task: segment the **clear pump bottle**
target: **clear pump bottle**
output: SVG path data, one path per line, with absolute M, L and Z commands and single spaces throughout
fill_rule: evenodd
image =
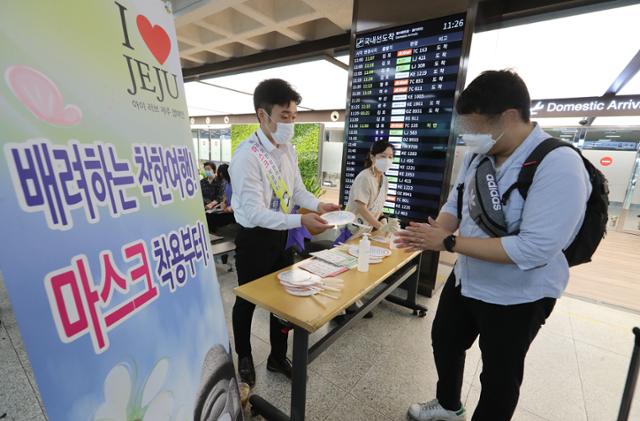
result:
M 357 267 L 359 272 L 369 272 L 370 254 L 370 248 L 371 244 L 368 238 L 368 234 L 364 233 L 362 238 L 359 243 L 358 254 L 358 265 Z

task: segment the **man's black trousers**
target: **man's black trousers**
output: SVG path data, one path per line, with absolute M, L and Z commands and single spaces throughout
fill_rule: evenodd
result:
M 287 238 L 287 231 L 279 231 L 262 228 L 247 228 L 241 227 L 236 238 L 236 267 L 239 285 L 245 284 L 266 275 L 284 268 L 293 264 L 293 249 L 285 250 Z M 251 355 L 251 346 L 250 342 L 252 318 L 255 309 L 255 305 L 237 296 L 232 315 L 235 349 L 240 358 Z M 288 330 L 285 324 L 271 313 L 270 318 L 270 331 L 271 353 L 272 358 L 280 361 L 286 357 L 287 348 Z
M 516 408 L 523 376 L 525 358 L 530 345 L 541 327 L 554 308 L 556 300 L 552 298 L 544 298 L 534 302 L 514 305 L 497 305 L 462 296 L 460 286 L 455 287 L 455 277 L 453 272 L 443 288 L 432 329 L 432 342 L 438 375 L 437 396 L 440 404 L 446 409 L 455 411 L 461 407 L 461 394 L 466 350 L 470 348 L 478 337 L 482 354 L 481 393 L 478 405 L 471 421 L 506 421 L 510 420 Z

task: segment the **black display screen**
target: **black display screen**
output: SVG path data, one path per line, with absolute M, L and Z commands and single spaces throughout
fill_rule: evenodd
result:
M 350 188 L 356 176 L 364 167 L 364 161 L 374 140 L 388 140 L 395 145 L 394 165 L 387 173 L 390 188 L 383 212 L 403 220 L 423 220 L 438 213 L 444 185 L 454 98 L 458 82 L 460 61 L 464 51 L 463 42 L 467 14 L 463 13 L 403 26 L 356 35 L 351 63 L 352 71 L 351 87 L 342 178 L 341 203 L 347 203 Z
M 553 127 L 551 128 L 542 128 L 545 132 L 555 137 L 566 141 L 581 149 L 588 150 L 604 150 L 637 151 L 640 144 L 640 130 L 628 128 L 563 128 Z
M 564 141 L 568 142 L 577 146 L 579 140 L 580 130 L 579 128 L 543 128 L 544 131 L 554 137 Z
M 640 140 L 640 130 L 626 129 L 589 129 L 586 133 L 583 141 L 581 147 L 586 150 L 590 149 L 599 150 L 610 150 L 633 151 L 637 151 Z

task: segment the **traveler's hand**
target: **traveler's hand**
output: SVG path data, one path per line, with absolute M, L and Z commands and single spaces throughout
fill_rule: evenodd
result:
M 217 202 L 215 201 L 213 201 L 211 202 L 206 205 L 205 206 L 206 209 L 213 209 L 217 204 Z
M 340 210 L 340 208 L 337 204 L 327 203 L 320 203 L 318 207 L 318 211 L 322 214 L 329 212 Z
M 325 220 L 321 218 L 318 214 L 314 213 L 307 213 L 302 215 L 301 219 L 302 225 L 306 228 L 311 232 L 316 233 L 320 233 L 325 231 L 328 229 L 332 228 L 332 226 L 327 224 Z
M 427 223 L 421 223 L 411 222 L 409 226 L 405 229 L 396 233 L 396 245 L 400 248 L 407 248 L 411 251 L 421 251 L 425 250 L 436 251 L 445 251 L 443 243 L 444 239 L 452 233 L 444 229 L 433 219 L 429 218 Z

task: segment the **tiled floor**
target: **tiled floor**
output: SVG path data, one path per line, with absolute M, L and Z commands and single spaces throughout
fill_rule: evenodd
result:
M 421 302 L 430 309 L 426 318 L 416 318 L 407 310 L 385 302 L 377 308 L 373 319 L 360 321 L 311 364 L 308 388 L 308 420 L 400 421 L 405 419 L 405 411 L 410 403 L 430 399 L 435 393 L 436 374 L 430 346 L 429 332 L 437 303 L 437 296 L 431 299 L 421 298 Z M 632 347 L 631 327 L 640 325 L 640 315 L 565 297 L 560 302 L 534 342 L 527 358 L 525 377 L 515 421 L 602 421 L 615 419 L 617 413 Z M 43 420 L 44 416 L 20 338 L 3 289 L 0 288 L 0 386 L 0 417 L 6 412 L 6 420 Z M 268 373 L 265 368 L 268 351 L 268 314 L 257 309 L 254 321 L 252 342 L 258 378 L 255 391 L 287 412 L 291 385 L 280 376 Z M 463 400 L 469 412 L 473 411 L 480 393 L 479 374 L 482 370 L 477 344 L 468 352 L 463 393 Z M 226 272 L 226 267 L 218 266 L 226 311 L 229 316 L 234 297 L 235 274 Z M 640 392 L 637 393 L 630 420 L 640 420 Z M 439 277 L 443 278 L 449 268 L 442 265 Z

